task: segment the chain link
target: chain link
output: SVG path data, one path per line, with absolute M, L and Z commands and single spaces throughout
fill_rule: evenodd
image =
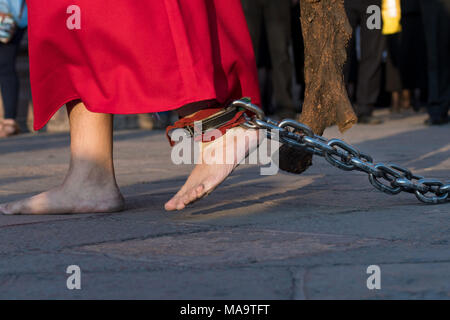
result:
M 254 114 L 251 118 L 246 115 L 248 121 L 243 124 L 244 127 L 254 129 L 265 129 L 269 131 L 268 137 L 271 138 L 270 131 L 276 130 L 279 134 L 280 143 L 285 144 L 293 148 L 299 149 L 322 157 L 333 166 L 346 171 L 357 171 L 364 172 L 368 175 L 370 183 L 377 189 L 387 194 L 394 195 L 405 192 L 414 194 L 421 201 L 428 204 L 440 204 L 445 203 L 450 200 L 450 183 L 445 184 L 441 181 L 433 179 L 427 179 L 421 176 L 414 175 L 411 171 L 398 165 L 394 164 L 375 163 L 370 155 L 361 152 L 356 148 L 349 144 L 339 139 L 332 139 L 328 140 L 321 136 L 316 135 L 307 125 L 290 119 L 283 120 L 278 123 L 266 117 L 263 111 L 258 107 L 245 99 L 233 102 L 233 106 L 244 109 Z

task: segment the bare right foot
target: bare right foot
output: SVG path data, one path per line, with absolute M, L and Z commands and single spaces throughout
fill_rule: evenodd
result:
M 81 182 L 69 177 L 62 186 L 53 189 L 24 200 L 0 205 L 0 213 L 8 215 L 27 214 L 39 215 L 54 214 L 100 213 L 118 212 L 124 209 L 124 200 L 115 182 L 111 183 L 106 183 L 90 181 Z
M 171 198 L 165 205 L 166 211 L 182 210 L 189 204 L 194 202 L 209 194 L 226 179 L 248 154 L 257 148 L 259 141 L 257 130 L 245 129 L 238 127 L 237 128 L 229 129 L 225 135 L 215 141 L 204 144 L 201 156 L 203 161 L 194 168 L 186 182 L 176 195 Z M 212 163 L 208 157 L 217 152 L 223 155 L 223 157 L 232 159 L 232 161 L 220 163 Z M 226 138 L 229 134 L 235 137 L 243 137 L 247 136 L 248 140 L 245 144 L 232 143 L 228 144 Z M 222 148 L 222 152 L 219 152 L 220 148 Z M 242 149 L 237 149 L 239 147 Z

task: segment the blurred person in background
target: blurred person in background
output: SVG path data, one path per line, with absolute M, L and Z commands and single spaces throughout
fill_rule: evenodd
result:
M 304 63 L 304 41 L 302 33 L 302 29 L 300 17 L 301 16 L 300 5 L 300 0 L 292 0 L 291 18 L 292 28 L 292 41 L 294 61 L 296 82 L 300 87 L 299 97 L 300 105 L 300 113 L 304 102 L 305 92 L 305 86 Z
M 416 110 L 420 109 L 421 102 L 421 98 L 426 92 L 427 81 L 426 66 L 425 36 L 423 31 L 423 27 L 420 6 L 420 0 L 390 0 L 391 9 L 384 12 L 384 16 L 391 11 L 393 17 L 398 18 L 399 22 L 401 17 L 401 28 L 389 32 L 383 31 L 386 36 L 387 53 L 386 72 L 386 90 L 391 93 L 391 110 L 395 113 L 400 112 L 413 106 Z
M 293 68 L 289 53 L 289 49 L 291 33 L 291 10 L 292 0 L 242 0 L 242 3 L 250 32 L 257 61 L 261 60 L 260 59 L 261 32 L 263 23 L 265 25 L 272 69 L 272 81 L 276 107 L 276 115 L 281 118 L 295 118 L 297 111 L 294 105 L 292 95 L 292 72 Z
M 266 114 L 270 115 L 274 115 L 276 111 L 273 99 L 273 91 L 272 68 L 272 64 L 270 56 L 268 43 L 267 38 L 267 33 L 266 28 L 264 23 L 262 23 L 261 27 L 259 48 L 258 48 L 258 58 L 257 62 L 259 82 L 260 86 L 261 94 L 262 107 Z
M 2 95 L 2 99 L 4 110 L 4 119 L 0 121 L 0 138 L 7 137 L 19 133 L 19 127 L 16 121 L 18 107 L 19 91 L 19 81 L 16 68 L 16 60 L 19 50 L 20 43 L 27 27 L 27 10 L 25 0 L 0 0 L 0 88 Z
M 429 118 L 425 123 L 432 125 L 441 125 L 449 122 L 448 114 L 450 102 L 450 0 L 421 0 L 420 3 L 422 12 L 427 51 L 428 85 L 428 108 Z
M 381 30 L 377 29 L 368 29 L 367 22 L 371 15 L 367 13 L 368 6 L 375 5 L 381 8 L 381 0 L 344 0 L 345 9 L 351 26 L 353 29 L 353 36 L 348 48 L 348 60 L 344 68 L 345 79 L 348 86 L 351 70 L 356 66 L 352 66 L 352 61 L 355 62 L 356 48 L 356 43 L 355 30 L 360 26 L 360 40 L 361 58 L 358 64 L 357 70 L 356 91 L 356 102 L 353 106 L 358 117 L 358 122 L 365 124 L 380 124 L 381 120 L 373 117 L 372 114 L 381 89 L 382 69 L 383 41 Z

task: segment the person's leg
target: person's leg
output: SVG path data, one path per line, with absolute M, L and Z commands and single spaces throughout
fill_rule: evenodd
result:
M 425 122 L 428 124 L 444 124 L 448 122 L 448 106 L 450 102 L 450 87 L 449 82 L 450 73 L 448 59 L 450 48 L 448 37 L 450 33 L 449 28 L 450 4 L 450 0 L 421 0 L 422 17 L 424 24 L 427 47 L 428 75 L 428 111 L 430 118 Z
M 420 65 L 423 61 L 419 61 L 421 57 L 420 52 L 421 48 L 420 47 L 424 45 L 420 40 L 421 36 L 421 22 L 419 14 L 406 14 L 402 16 L 401 22 L 402 26 L 401 39 L 399 50 L 399 66 L 403 87 L 407 89 L 413 90 L 420 87 L 419 83 L 421 75 L 419 72 Z
M 291 9 L 291 33 L 293 49 L 294 62 L 295 68 L 295 72 L 297 84 L 301 86 L 299 98 L 301 106 L 298 111 L 302 112 L 302 107 L 305 95 L 305 87 L 304 64 L 304 42 L 302 33 L 302 29 L 300 17 L 301 11 L 300 7 L 300 3 L 296 3 Z
M 360 22 L 359 23 L 360 16 L 357 9 L 357 2 L 354 0 L 345 0 L 344 3 L 345 10 L 351 27 L 353 31 L 352 36 L 347 46 L 347 60 L 344 65 L 343 69 L 345 84 L 346 84 L 350 99 L 353 103 L 355 100 L 355 87 L 356 89 L 358 63 L 356 51 L 356 29 Z
M 15 49 L 13 45 L 9 44 L 5 45 L 0 43 L 0 87 L 4 111 L 4 120 L 0 119 L 0 138 L 8 137 L 18 132 L 18 128 L 15 121 L 17 110 L 19 83 L 15 68 Z
M 18 91 L 19 83 L 15 69 L 15 50 L 14 45 L 8 44 L 0 44 L 0 88 L 2 93 L 2 97 L 4 110 L 4 115 L 5 119 L 14 119 L 16 114 L 16 108 L 18 97 Z
M 16 60 L 22 38 L 25 31 L 24 29 L 18 29 L 15 34 L 11 42 L 7 44 L 0 44 L 0 87 L 2 94 L 4 110 L 4 119 L 15 119 L 17 115 L 17 108 L 19 92 L 19 80 L 16 68 Z
M 0 78 L 0 89 L 2 93 L 2 97 L 4 110 L 4 119 L 15 119 L 17 114 L 17 108 L 16 108 L 18 100 L 18 96 L 19 82 L 17 78 L 14 74 L 10 74 L 12 75 L 8 77 Z M 0 49 L 0 56 L 2 53 Z
M 93 113 L 87 110 L 83 103 L 78 101 L 68 104 L 71 141 L 71 155 L 69 171 L 62 185 L 49 191 L 21 201 L 0 205 L 0 213 L 7 214 L 57 214 L 115 212 L 123 209 L 124 201 L 116 183 L 113 162 L 113 144 L 112 140 L 113 124 L 112 115 Z
M 428 82 L 428 104 L 427 108 L 430 118 L 428 123 L 437 124 L 441 123 L 441 109 L 440 102 L 441 98 L 440 89 L 440 83 L 439 79 L 440 75 L 439 50 L 439 38 L 438 36 L 441 31 L 439 28 L 439 19 L 440 13 L 439 2 L 436 0 L 421 0 L 422 19 L 423 19 L 425 35 L 427 54 Z
M 450 0 L 441 0 L 441 5 L 439 21 L 439 31 L 438 47 L 440 68 L 439 69 L 440 73 L 439 80 L 441 88 L 440 89 L 440 103 L 441 119 L 445 120 L 445 119 L 449 120 L 448 113 L 450 105 L 450 33 Z
M 272 80 L 276 105 L 276 113 L 283 118 L 294 118 L 296 114 L 297 110 L 294 106 L 292 92 L 293 65 L 289 53 L 289 49 L 291 30 L 291 1 L 285 0 L 276 1 L 266 0 L 265 3 L 264 14 L 268 39 L 268 43 L 273 70 Z
M 369 1 L 363 1 L 360 3 L 361 25 L 361 59 L 358 71 L 357 98 L 357 108 L 356 112 L 359 117 L 370 117 L 380 92 L 381 87 L 382 67 L 383 39 L 381 30 L 376 29 L 368 30 L 366 22 L 369 17 L 367 10 L 368 5 L 377 5 L 381 6 L 381 0 L 371 0 Z
M 400 43 L 401 39 L 399 34 L 394 34 L 385 36 L 386 40 L 387 57 L 386 66 L 386 86 L 386 91 L 391 93 L 391 112 L 396 113 L 401 112 L 401 96 L 400 94 L 403 90 L 403 85 L 401 76 L 399 68 L 400 56 Z
M 2 93 L 2 100 L 4 108 L 4 120 L 0 121 L 0 138 L 7 137 L 19 133 L 20 130 L 16 120 L 18 108 L 19 94 L 19 90 L 20 86 L 16 68 L 16 60 L 19 50 L 20 45 L 25 29 L 18 29 L 15 34 L 11 42 L 7 44 L 0 44 L 0 89 Z
M 2 93 L 2 98 L 4 110 L 4 119 L 15 119 L 16 115 L 18 97 L 19 81 L 17 75 L 15 71 L 14 62 L 14 48 L 10 46 L 6 45 L 0 45 L 0 89 Z

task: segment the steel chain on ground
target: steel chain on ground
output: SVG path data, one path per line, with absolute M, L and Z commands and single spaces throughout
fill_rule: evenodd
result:
M 338 139 L 327 139 L 314 133 L 309 126 L 294 120 L 288 119 L 277 122 L 267 118 L 262 109 L 245 99 L 234 101 L 233 106 L 244 109 L 252 113 L 253 117 L 247 117 L 247 122 L 243 124 L 244 127 L 254 129 L 265 129 L 271 132 L 277 130 L 280 142 L 291 147 L 322 157 L 333 166 L 346 171 L 357 171 L 364 172 L 368 175 L 370 183 L 377 189 L 387 194 L 394 195 L 405 192 L 414 194 L 421 201 L 428 204 L 440 204 L 445 203 L 450 200 L 450 183 L 445 184 L 441 181 L 434 179 L 428 179 L 414 174 L 409 170 L 398 165 L 394 164 L 375 163 L 371 156 L 360 151 L 356 148 L 342 140 Z M 272 137 L 269 133 L 268 138 Z

